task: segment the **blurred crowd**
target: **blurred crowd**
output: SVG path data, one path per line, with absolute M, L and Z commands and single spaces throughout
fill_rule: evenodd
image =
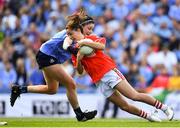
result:
M 35 58 L 36 53 L 41 45 L 43 43 L 50 38 L 56 33 L 64 29 L 66 24 L 66 17 L 77 11 L 81 8 L 85 8 L 87 14 L 93 17 L 95 21 L 94 33 L 107 39 L 106 50 L 105 52 L 111 56 L 117 64 L 118 69 L 123 73 L 132 86 L 139 90 L 150 90 L 153 88 L 161 88 L 171 90 L 171 91 L 180 90 L 180 0 L 0 0 L 0 93 L 6 92 L 10 92 L 10 83 L 15 83 L 19 85 L 36 84 L 44 84 L 45 82 L 42 73 L 38 68 Z M 84 92 L 89 93 L 95 91 L 95 87 L 87 74 L 80 76 L 76 73 L 70 61 L 64 63 L 64 69 L 73 76 L 74 80 L 77 82 L 78 92 Z M 58 91 L 65 90 L 62 88 Z

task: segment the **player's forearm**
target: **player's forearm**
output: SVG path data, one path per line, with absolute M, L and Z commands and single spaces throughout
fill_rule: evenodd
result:
M 105 44 L 104 44 L 97 42 L 89 43 L 87 42 L 83 44 L 86 46 L 88 46 L 94 48 L 92 49 L 104 50 L 105 48 Z
M 82 74 L 84 69 L 83 68 L 83 67 L 80 61 L 77 61 L 77 70 L 79 74 Z

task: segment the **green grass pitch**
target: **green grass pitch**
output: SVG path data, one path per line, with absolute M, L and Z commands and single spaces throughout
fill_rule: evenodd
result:
M 75 118 L 65 118 L 67 119 L 61 118 L 0 118 L 0 121 L 6 121 L 8 124 L 5 126 L 0 126 L 1 127 L 16 128 L 20 128 L 24 127 L 28 128 L 32 128 L 37 127 L 35 128 L 43 127 L 48 128 L 53 127 L 53 128 L 57 127 L 64 128 L 145 128 L 149 127 L 162 128 L 162 127 L 171 128 L 173 127 L 180 128 L 180 122 L 179 120 L 169 121 L 164 121 L 160 123 L 149 122 L 145 120 L 141 119 L 98 119 L 98 118 L 85 122 L 77 122 Z

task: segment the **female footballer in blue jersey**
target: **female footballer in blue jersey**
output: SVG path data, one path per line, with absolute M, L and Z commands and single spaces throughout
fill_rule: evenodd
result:
M 79 106 L 77 98 L 76 89 L 76 85 L 71 76 L 65 72 L 61 64 L 70 59 L 71 55 L 71 53 L 76 52 L 72 47 L 68 45 L 72 43 L 72 41 L 68 37 L 66 33 L 66 30 L 62 30 L 62 31 L 58 33 L 53 37 L 46 42 L 41 46 L 39 51 L 36 56 L 36 59 L 40 69 L 42 70 L 44 77 L 46 81 L 46 85 L 40 85 L 36 86 L 30 85 L 21 86 L 13 84 L 12 87 L 11 95 L 10 99 L 11 105 L 13 107 L 16 100 L 20 95 L 20 94 L 29 92 L 32 93 L 53 94 L 57 92 L 59 86 L 59 82 L 65 86 L 67 90 L 66 94 L 67 94 L 68 99 L 73 108 L 76 115 L 77 120 L 80 121 L 85 121 L 93 118 L 96 116 L 97 112 L 96 110 L 88 112 L 82 112 Z M 84 17 L 80 24 L 83 28 L 84 30 L 84 34 L 87 35 L 91 34 L 94 27 L 94 22 L 92 18 L 86 15 L 85 14 L 83 10 L 80 12 L 75 14 Z

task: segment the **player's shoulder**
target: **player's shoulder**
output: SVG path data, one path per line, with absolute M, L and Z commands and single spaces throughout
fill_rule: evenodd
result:
M 84 38 L 88 38 L 94 41 L 95 42 L 99 42 L 106 43 L 106 38 L 97 36 L 98 35 L 92 35 L 94 34 L 87 36 Z
M 66 35 L 67 34 L 65 29 L 55 34 L 52 38 L 64 38 Z

